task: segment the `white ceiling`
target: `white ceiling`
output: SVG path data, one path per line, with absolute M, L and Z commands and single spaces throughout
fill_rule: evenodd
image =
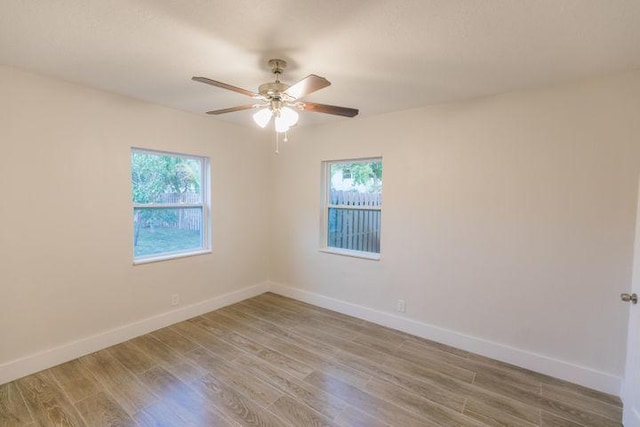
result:
M 204 76 L 255 91 L 259 84 L 273 79 L 265 62 L 274 56 L 289 61 L 282 80 L 290 84 L 312 73 L 326 77 L 333 85 L 311 95 L 305 100 L 359 108 L 362 116 L 478 97 L 518 89 L 542 87 L 575 79 L 640 67 L 640 0 L 217 0 L 0 0 L 0 62 L 184 110 L 198 112 L 250 103 L 250 98 L 189 80 L 192 75 Z M 248 111 L 214 117 L 251 124 Z M 301 124 L 333 119 L 323 114 L 304 113 Z

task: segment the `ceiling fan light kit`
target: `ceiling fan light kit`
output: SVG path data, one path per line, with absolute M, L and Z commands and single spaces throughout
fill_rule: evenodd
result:
M 256 124 L 262 128 L 265 128 L 270 121 L 273 114 L 271 110 L 267 108 L 264 108 L 260 110 L 253 114 L 253 118 Z
M 288 85 L 280 81 L 280 75 L 286 66 L 286 61 L 279 59 L 272 59 L 268 62 L 276 81 L 265 83 L 260 85 L 257 93 L 241 88 L 204 77 L 192 77 L 192 80 L 229 90 L 248 96 L 259 101 L 258 103 L 210 111 L 206 114 L 216 115 L 256 108 L 260 109 L 252 115 L 254 122 L 263 129 L 267 126 L 273 118 L 276 135 L 276 154 L 277 152 L 278 134 L 284 133 L 286 138 L 288 130 L 297 124 L 299 117 L 297 110 L 323 113 L 348 117 L 354 117 L 360 112 L 356 109 L 302 101 L 300 99 L 332 84 L 323 77 L 312 74 L 292 85 Z

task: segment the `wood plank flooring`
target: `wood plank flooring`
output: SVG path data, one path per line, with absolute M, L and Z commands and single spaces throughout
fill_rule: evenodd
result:
M 619 398 L 556 379 L 270 293 L 262 295 L 180 323 L 4 385 L 0 385 L 0 426 L 294 426 L 512 426 L 521 427 L 620 426 L 622 409 Z

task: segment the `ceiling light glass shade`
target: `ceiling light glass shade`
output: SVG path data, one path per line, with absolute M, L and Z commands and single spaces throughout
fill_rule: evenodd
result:
M 289 127 L 293 126 L 297 123 L 299 118 L 299 114 L 294 110 L 288 107 L 283 107 L 280 112 L 280 117 L 283 118 Z
M 276 116 L 275 119 L 275 131 L 279 133 L 287 132 L 288 131 L 290 127 L 288 123 L 284 117 L 280 116 Z
M 272 111 L 268 108 L 263 108 L 256 112 L 253 116 L 253 118 L 256 124 L 262 128 L 266 127 L 266 126 L 269 122 L 273 114 Z

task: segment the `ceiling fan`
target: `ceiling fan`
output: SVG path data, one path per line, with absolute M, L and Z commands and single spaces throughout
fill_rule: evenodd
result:
M 259 85 L 258 93 L 204 77 L 192 77 L 192 80 L 229 90 L 248 96 L 256 100 L 256 103 L 209 111 L 206 114 L 217 115 L 257 108 L 258 110 L 253 116 L 254 121 L 262 128 L 266 127 L 274 116 L 274 125 L 276 133 L 286 133 L 290 127 L 296 124 L 299 116 L 296 110 L 322 113 L 349 117 L 353 117 L 360 113 L 358 109 L 301 101 L 299 99 L 332 84 L 323 77 L 312 74 L 292 85 L 287 84 L 280 81 L 280 76 L 287 64 L 285 60 L 279 59 L 272 59 L 268 61 L 276 81 Z

